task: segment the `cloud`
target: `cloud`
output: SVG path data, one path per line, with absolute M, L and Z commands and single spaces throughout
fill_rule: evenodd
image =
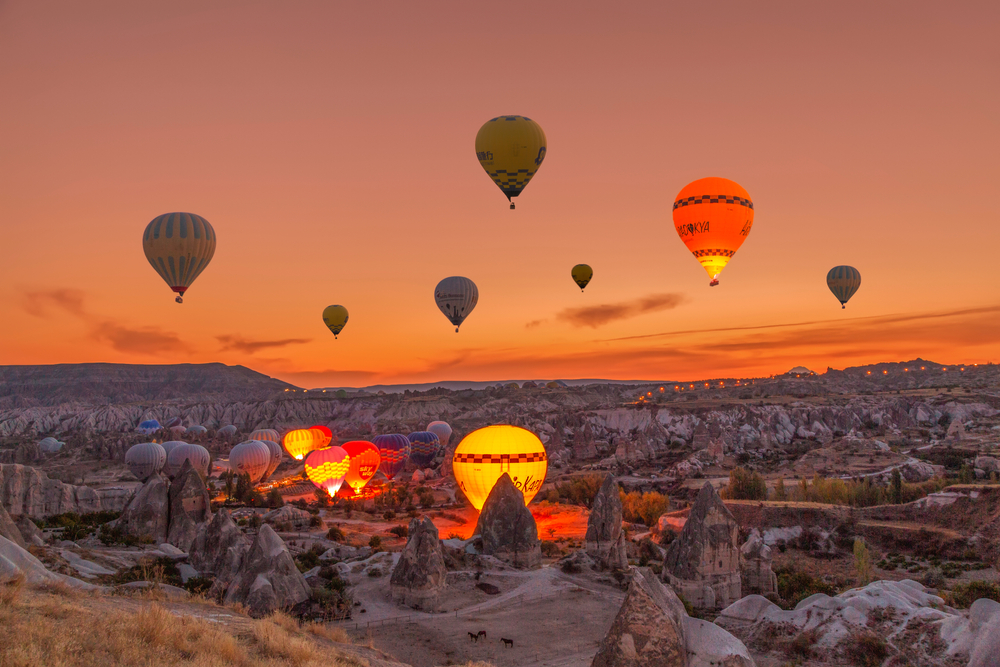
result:
M 228 351 L 233 350 L 251 354 L 264 349 L 286 347 L 284 346 L 309 343 L 312 339 L 285 339 L 266 341 L 258 341 L 248 340 L 238 335 L 223 335 L 215 337 L 222 344 L 221 351 Z
M 188 346 L 182 342 L 177 334 L 154 327 L 131 328 L 111 321 L 104 321 L 94 326 L 90 336 L 96 340 L 109 343 L 113 349 L 118 351 L 151 355 L 157 355 L 162 353 L 188 351 Z
M 45 318 L 50 317 L 52 309 L 62 310 L 81 318 L 85 317 L 83 306 L 85 293 L 81 290 L 66 288 L 28 292 L 23 295 L 22 304 L 25 311 L 34 316 Z
M 681 294 L 671 293 L 654 294 L 624 302 L 566 309 L 557 314 L 556 318 L 577 327 L 586 327 L 597 328 L 616 320 L 628 319 L 652 312 L 673 309 L 685 301 L 685 297 Z
M 545 319 L 538 319 L 529 322 L 525 324 L 525 329 L 530 329 L 535 328 L 543 324 L 548 320 Z

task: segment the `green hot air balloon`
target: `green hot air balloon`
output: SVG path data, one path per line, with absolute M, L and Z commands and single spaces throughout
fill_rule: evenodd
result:
M 846 304 L 858 289 L 861 283 L 861 275 L 858 270 L 850 266 L 843 265 L 834 267 L 828 272 L 827 279 L 827 284 L 830 290 L 840 302 L 843 308 L 846 308 Z

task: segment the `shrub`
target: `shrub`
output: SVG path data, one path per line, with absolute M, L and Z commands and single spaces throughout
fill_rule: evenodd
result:
M 418 493 L 420 503 L 421 507 L 427 508 L 433 506 L 435 500 L 433 494 L 429 489 L 425 488 L 421 488 Z
M 279 508 L 284 505 L 284 501 L 278 489 L 276 488 L 272 488 L 267 497 L 267 505 L 272 508 Z
M 210 578 L 197 576 L 199 577 L 190 577 L 183 585 L 184 588 L 193 595 L 203 594 L 208 592 L 211 588 L 214 582 L 214 580 Z
M 378 552 L 381 548 L 382 544 L 381 537 L 377 535 L 373 535 L 369 541 L 369 545 L 374 552 Z
M 751 472 L 742 467 L 737 467 L 730 472 L 728 485 L 722 489 L 720 494 L 722 498 L 741 500 L 767 500 L 767 490 L 765 481 L 758 471 Z
M 387 521 L 390 521 L 394 519 L 396 515 L 394 511 L 390 510 L 389 510 L 383 513 L 383 519 Z
M 541 551 L 544 557 L 555 557 L 561 555 L 562 551 L 556 543 L 551 541 L 543 540 L 541 542 Z
M 408 527 L 404 525 L 398 525 L 391 528 L 388 532 L 395 535 L 400 538 L 408 538 Z
M 806 573 L 790 567 L 777 567 L 775 571 L 778 581 L 778 593 L 785 609 L 791 609 L 802 600 L 816 593 L 823 593 L 831 596 L 836 595 L 836 590 L 830 585 Z
M 588 475 L 576 477 L 563 484 L 557 484 L 555 488 L 560 498 L 566 499 L 569 503 L 590 507 L 604 480 L 604 475 Z
M 576 574 L 581 572 L 582 568 L 578 564 L 571 560 L 566 559 L 562 562 L 560 567 L 563 573 L 570 574 Z
M 852 664 L 861 667 L 879 667 L 885 661 L 889 654 L 888 646 L 883 638 L 870 631 L 855 632 L 847 639 L 845 654 Z
M 309 526 L 315 528 L 323 526 L 323 521 L 321 517 L 317 515 L 313 515 L 310 517 Z
M 332 526 L 328 531 L 326 537 L 329 540 L 339 542 L 343 542 L 345 538 L 343 531 L 337 526 Z
M 298 568 L 302 572 L 307 572 L 320 564 L 319 555 L 310 549 L 294 557 Z
M 966 584 L 957 584 L 952 590 L 952 596 L 953 605 L 957 608 L 968 608 L 978 599 L 986 598 L 1000 602 L 1000 585 L 993 583 L 982 581 L 971 581 Z
M 660 516 L 667 511 L 669 504 L 669 497 L 656 492 L 650 492 L 642 493 L 638 491 L 627 493 L 620 490 L 620 494 L 623 510 L 623 518 L 627 521 L 633 523 L 640 523 L 650 526 L 656 526 Z

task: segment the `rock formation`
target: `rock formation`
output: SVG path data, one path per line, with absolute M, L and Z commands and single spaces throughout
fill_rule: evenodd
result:
M 96 587 L 72 577 L 52 572 L 45 568 L 44 564 L 23 548 L 5 537 L 0 536 L 0 581 L 20 576 L 24 576 L 26 582 L 30 584 L 41 583 L 63 583 L 75 588 L 91 590 Z
M 224 599 L 225 603 L 240 603 L 246 605 L 251 616 L 259 618 L 278 610 L 290 608 L 309 599 L 310 591 L 303 575 L 299 571 L 285 544 L 269 525 L 263 524 L 260 529 L 238 572 L 226 592 Z
M 754 527 L 747 540 L 740 549 L 741 557 L 741 594 L 745 595 L 754 594 L 765 596 L 777 594 L 777 578 L 772 569 L 772 555 L 770 547 L 766 545 L 759 531 Z
M 228 510 L 221 509 L 213 516 L 211 521 L 201 525 L 189 549 L 188 563 L 202 574 L 214 576 L 218 585 L 214 592 L 223 592 L 240 570 L 243 560 L 251 545 L 251 541 L 234 522 Z
M 649 569 L 633 569 L 627 595 L 608 633 L 603 639 L 591 667 L 710 667 L 756 667 L 744 644 L 722 628 L 701 620 L 688 617 L 683 605 L 674 592 L 661 584 Z
M 169 527 L 169 510 L 170 502 L 168 481 L 162 474 L 156 473 L 150 477 L 137 492 L 123 512 L 116 525 L 124 530 L 127 534 L 139 537 L 148 536 L 158 543 L 166 541 Z
M 509 475 L 505 472 L 495 484 L 483 506 L 479 519 L 476 531 L 482 538 L 484 555 L 491 555 L 517 568 L 530 568 L 539 567 L 541 563 L 541 550 L 535 520 L 525 505 L 523 494 L 514 485 Z
M 46 542 L 43 533 L 34 522 L 29 517 L 22 515 L 15 522 L 19 530 L 22 537 L 27 545 L 41 546 L 45 546 Z
M 602 567 L 612 569 L 625 569 L 628 565 L 625 546 L 625 538 L 622 529 L 622 506 L 618 485 L 612 475 L 607 475 L 592 504 L 585 540 L 585 551 Z
M 188 551 L 198 532 L 200 526 L 211 518 L 211 509 L 209 493 L 201 476 L 186 460 L 169 488 L 169 525 L 167 541 L 184 551 Z
M 409 526 L 407 543 L 391 576 L 390 585 L 393 598 L 405 605 L 418 609 L 432 610 L 436 608 L 445 590 L 447 570 L 437 528 L 429 517 L 411 519 Z
M 741 597 L 740 554 L 738 543 L 738 524 L 710 483 L 706 482 L 699 493 L 681 533 L 670 545 L 663 566 L 663 578 L 696 609 L 716 610 L 727 606 Z
M 275 530 L 284 531 L 290 531 L 308 527 L 312 519 L 312 515 L 308 512 L 289 505 L 284 506 L 270 511 L 263 515 L 263 521 L 273 526 Z
M 86 514 L 104 510 L 117 511 L 124 507 L 126 494 L 120 489 L 94 489 L 87 487 L 70 485 L 50 478 L 42 471 L 31 467 L 15 464 L 0 464 L 0 502 L 12 516 L 26 515 L 32 518 L 41 519 L 57 514 L 71 512 Z
M 4 508 L 0 504 L 0 537 L 4 537 L 22 548 L 26 547 L 25 541 L 18 527 Z

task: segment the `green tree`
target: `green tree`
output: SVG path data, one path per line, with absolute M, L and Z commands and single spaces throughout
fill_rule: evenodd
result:
M 238 474 L 235 492 L 235 497 L 238 501 L 246 503 L 250 502 L 252 500 L 254 489 L 250 477 L 248 473 L 244 473 L 239 475 Z
M 284 502 L 282 496 L 277 488 L 272 488 L 269 493 L 267 499 L 267 503 L 269 507 L 274 508 L 278 508 L 283 506 Z
M 775 484 L 774 491 L 774 499 L 777 501 L 785 501 L 789 498 L 785 487 L 783 479 L 779 477 Z
M 321 507 L 328 507 L 330 499 L 329 494 L 325 490 L 321 489 L 316 489 L 314 493 L 317 503 Z
M 855 538 L 853 550 L 854 556 L 854 564 L 860 586 L 864 586 L 871 582 L 871 555 L 863 539 L 859 537 Z
M 891 481 L 891 496 L 893 504 L 902 504 L 903 500 L 903 496 L 902 477 L 898 468 L 894 468 L 892 472 Z
M 752 472 L 742 467 L 738 467 L 731 471 L 729 478 L 729 483 L 723 490 L 721 496 L 728 499 L 745 500 L 767 500 L 767 485 L 759 472 Z

